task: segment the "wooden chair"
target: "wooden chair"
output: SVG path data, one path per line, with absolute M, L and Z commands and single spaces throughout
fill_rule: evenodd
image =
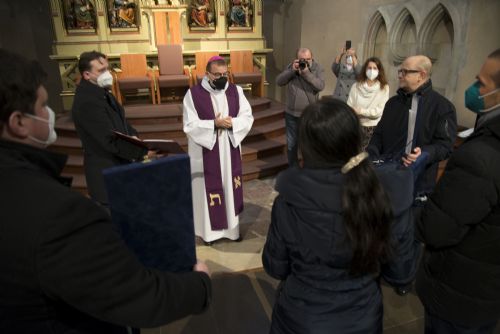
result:
M 118 100 L 122 105 L 125 100 L 123 91 L 129 91 L 147 88 L 150 92 L 152 103 L 156 105 L 155 96 L 155 84 L 154 75 L 152 71 L 148 69 L 147 65 L 146 56 L 145 54 L 120 54 L 121 71 L 117 73 L 117 87 L 116 91 Z
M 205 75 L 206 70 L 206 66 L 210 58 L 214 56 L 219 56 L 219 53 L 216 51 L 200 51 L 195 53 L 195 69 L 193 69 L 193 80 L 195 84 L 199 83 L 202 80 Z
M 158 53 L 159 73 L 157 77 L 157 100 L 159 104 L 162 101 L 161 94 L 162 87 L 164 89 L 185 88 L 187 90 L 192 84 L 189 69 L 184 67 L 184 63 L 182 49 L 181 45 L 175 44 L 171 44 L 167 45 L 158 45 Z
M 264 80 L 261 72 L 254 69 L 253 60 L 253 54 L 251 50 L 243 50 L 239 51 L 230 51 L 230 77 L 231 81 L 235 84 L 252 84 L 252 95 L 262 97 L 264 94 Z

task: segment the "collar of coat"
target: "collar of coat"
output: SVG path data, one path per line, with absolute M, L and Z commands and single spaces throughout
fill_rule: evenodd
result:
M 496 109 L 489 112 L 490 113 L 483 116 L 484 117 L 490 116 L 494 116 L 486 120 L 477 127 L 474 132 L 468 139 L 469 140 L 473 138 L 478 137 L 484 134 L 489 133 L 494 136 L 500 140 L 500 107 Z
M 403 99 L 407 100 L 412 98 L 414 94 L 416 94 L 420 96 L 423 96 L 427 94 L 432 91 L 432 83 L 431 79 L 429 79 L 423 84 L 414 91 L 412 92 L 407 92 L 400 88 L 397 90 L 397 94 L 403 98 Z
M 79 84 L 79 88 L 80 87 L 91 92 L 93 94 L 105 96 L 108 91 L 109 94 L 109 90 L 105 88 L 103 88 L 95 84 L 94 84 L 88 80 L 86 80 L 82 78 Z
M 63 177 L 62 178 L 61 173 L 66 164 L 68 156 L 62 154 L 48 151 L 48 150 L 35 147 L 30 145 L 4 140 L 0 140 L 0 169 L 27 169 L 39 171 L 55 179 L 61 183 L 69 186 L 71 183 L 71 178 Z
M 321 168 L 303 168 L 295 167 L 289 168 L 278 175 L 275 187 L 284 201 L 296 208 L 306 210 L 318 210 L 322 212 L 342 212 L 342 202 L 341 198 L 346 175 L 341 173 L 340 169 L 332 166 L 328 167 L 326 165 Z M 393 212 L 396 216 L 411 206 L 413 202 L 413 176 L 409 168 L 401 168 L 400 163 L 388 163 L 374 168 L 378 177 L 391 201 Z

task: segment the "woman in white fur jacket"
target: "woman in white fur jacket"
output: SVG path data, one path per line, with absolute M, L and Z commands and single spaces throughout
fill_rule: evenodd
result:
M 389 86 L 386 79 L 384 69 L 379 59 L 375 57 L 371 57 L 366 60 L 363 66 L 356 83 L 351 88 L 347 102 L 347 104 L 354 109 L 360 120 L 364 134 L 363 149 L 367 147 L 375 127 L 381 119 L 385 104 L 389 98 Z

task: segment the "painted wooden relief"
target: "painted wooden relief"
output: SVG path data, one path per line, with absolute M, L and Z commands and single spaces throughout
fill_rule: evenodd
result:
M 229 0 L 228 4 L 227 17 L 227 23 L 229 31 L 239 31 L 252 30 L 254 25 L 253 20 L 253 8 L 251 0 Z
M 192 0 L 189 4 L 187 13 L 188 19 L 188 24 L 191 31 L 214 31 L 216 24 L 216 16 L 214 2 L 213 0 Z
M 108 19 L 108 23 L 111 31 L 137 31 L 139 27 L 139 20 L 140 18 L 138 4 L 133 0 L 106 0 L 106 4 Z
M 62 0 L 62 4 L 64 19 L 65 27 L 68 34 L 77 33 L 96 33 L 97 23 L 95 5 L 94 1 L 90 0 Z

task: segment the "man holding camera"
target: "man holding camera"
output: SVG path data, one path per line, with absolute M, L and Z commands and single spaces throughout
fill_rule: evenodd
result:
M 292 61 L 283 72 L 278 75 L 275 82 L 280 86 L 288 85 L 287 90 L 285 115 L 287 146 L 287 153 L 289 166 L 294 166 L 298 164 L 298 159 L 297 152 L 298 122 L 303 110 L 309 105 L 317 101 L 319 92 L 323 90 L 325 85 L 324 78 L 324 70 L 313 58 L 310 50 L 306 48 L 300 48 L 297 52 L 297 58 Z

